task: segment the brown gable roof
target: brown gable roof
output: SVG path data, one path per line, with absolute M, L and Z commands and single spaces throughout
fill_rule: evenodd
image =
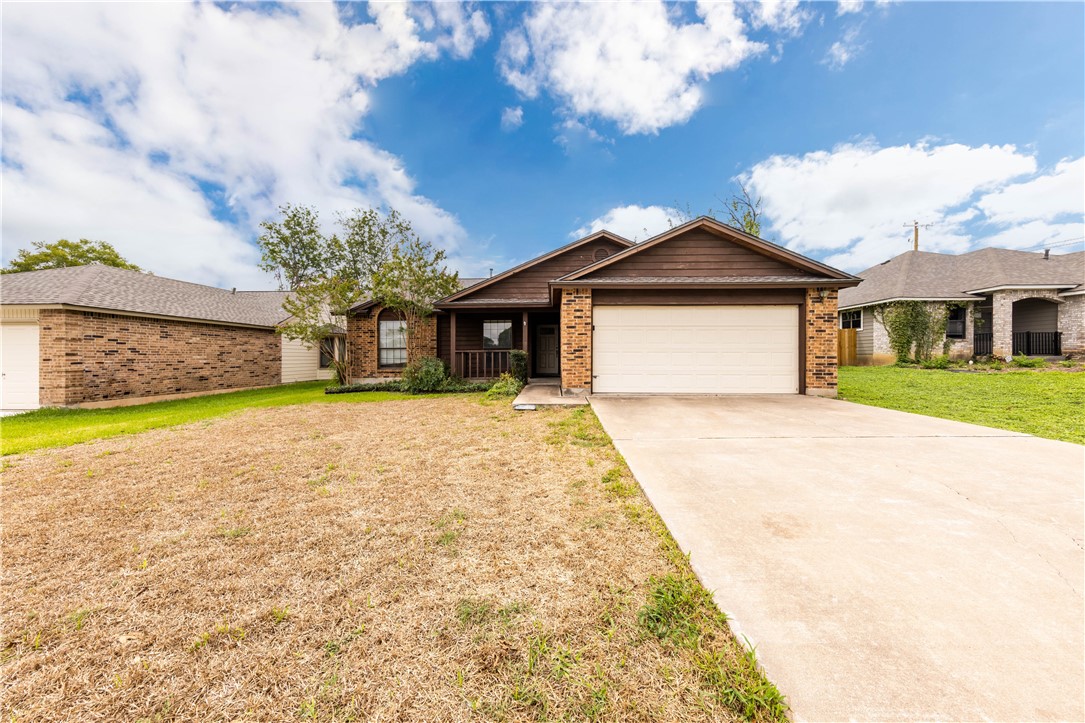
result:
M 760 276 L 791 277 L 790 283 L 818 282 L 842 285 L 860 282 L 858 278 L 777 245 L 728 226 L 708 217 L 700 217 L 605 259 L 561 277 L 554 283 L 566 285 L 572 282 L 605 282 L 609 277 L 648 278 L 667 276 L 679 277 L 689 284 L 696 278 L 738 277 L 755 283 Z M 664 253 L 663 247 L 674 245 L 673 253 Z M 697 250 L 711 248 L 711 253 L 699 255 Z M 636 268 L 637 274 L 628 273 Z
M 288 316 L 281 307 L 290 292 L 238 292 L 98 264 L 0 275 L 0 303 L 7 305 L 63 305 L 94 309 L 252 326 L 274 327 Z
M 972 292 L 1001 287 L 1051 286 L 1064 288 L 1071 291 L 1085 280 L 1085 252 L 1057 255 L 1045 259 L 1043 254 L 996 248 L 985 248 L 964 254 L 956 255 L 917 251 L 908 251 L 860 273 L 864 281 L 859 285 L 841 292 L 839 302 L 841 308 L 852 308 L 897 299 L 975 300 L 977 296 Z
M 572 252 L 585 248 L 590 249 L 594 246 L 604 247 L 608 250 L 623 249 L 633 246 L 632 242 L 608 231 L 602 230 L 572 242 L 496 275 L 441 300 L 439 306 L 467 302 L 470 297 L 476 304 L 483 298 L 494 300 L 500 298 L 515 302 L 533 303 L 548 302 L 548 282 L 561 275 L 591 263 L 592 257 L 582 258 Z M 534 269 L 544 269 L 533 282 L 530 289 L 516 289 L 509 281 Z

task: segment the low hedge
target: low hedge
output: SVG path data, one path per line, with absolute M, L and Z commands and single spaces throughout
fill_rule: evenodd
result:
M 339 394 L 369 392 L 397 392 L 408 393 L 409 391 L 404 383 L 398 380 L 391 381 L 360 383 L 327 387 L 324 391 L 325 394 Z M 493 386 L 493 382 L 475 382 L 451 378 L 445 380 L 440 389 L 430 393 L 463 393 L 486 392 Z

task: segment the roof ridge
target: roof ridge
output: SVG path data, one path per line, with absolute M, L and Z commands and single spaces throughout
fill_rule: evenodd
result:
M 72 304 L 77 304 L 81 296 L 90 286 L 95 277 L 100 274 L 96 269 L 105 269 L 105 265 L 92 263 L 78 266 L 79 271 L 76 275 L 76 283 L 68 289 L 73 295 L 69 298 L 73 299 Z

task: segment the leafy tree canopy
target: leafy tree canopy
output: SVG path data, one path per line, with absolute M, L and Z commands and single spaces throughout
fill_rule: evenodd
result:
M 95 263 L 137 271 L 142 269 L 123 258 L 112 245 L 106 242 L 81 239 L 75 242 L 63 239 L 53 242 L 33 242 L 32 250 L 21 249 L 7 267 L 1 270 L 0 273 L 10 273 L 88 265 Z
M 415 322 L 433 312 L 432 302 L 457 290 L 459 277 L 443 268 L 444 253 L 418 238 L 408 221 L 392 209 L 383 214 L 374 209 L 359 209 L 337 216 L 338 233 L 328 234 L 322 229 L 317 211 L 309 207 L 287 204 L 280 207 L 279 219 L 264 221 L 258 243 L 262 254 L 260 268 L 275 273 L 281 288 L 293 291 L 283 308 L 290 317 L 278 330 L 287 338 L 322 346 L 328 356 L 333 356 L 334 345 L 330 337 L 337 327 L 345 327 L 345 314 L 350 307 L 369 298 L 376 298 L 384 305 L 401 311 L 407 321 L 408 348 Z M 346 359 L 338 359 L 334 365 L 341 382 L 348 382 Z

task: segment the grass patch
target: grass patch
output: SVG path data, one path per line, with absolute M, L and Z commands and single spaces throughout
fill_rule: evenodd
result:
M 6 708 L 26 720 L 47 718 L 58 709 L 74 720 L 292 720 L 359 720 L 375 716 L 391 720 L 768 720 L 784 718 L 767 695 L 774 690 L 724 623 L 590 410 L 546 409 L 527 415 L 474 398 L 423 396 L 408 404 L 316 407 L 301 405 L 271 413 L 245 413 L 124 441 L 21 456 L 5 471 L 0 493 L 6 584 L 0 587 Z M 307 482 L 321 479 L 335 494 L 315 494 Z M 225 533 L 247 528 L 241 540 Z
M 1056 371 L 1009 371 L 997 373 L 964 373 L 885 366 L 881 367 L 842 367 L 839 372 L 839 397 L 854 402 L 1032 434 L 1037 436 L 1085 445 L 1085 373 Z
M 325 382 L 318 381 L 277 386 L 264 389 L 234 392 L 125 407 L 102 409 L 73 409 L 47 408 L 0 419 L 0 454 L 9 455 L 42 448 L 67 446 L 83 442 L 178 425 L 219 417 L 241 409 L 275 407 L 303 404 L 341 402 L 375 402 L 415 398 L 401 392 L 375 392 L 338 396 L 325 395 Z
M 586 447 L 595 447 L 610 446 L 610 441 L 594 414 L 588 406 L 582 406 L 574 409 L 566 415 L 551 424 L 551 431 L 546 438 L 547 443 L 553 445 L 569 444 Z

